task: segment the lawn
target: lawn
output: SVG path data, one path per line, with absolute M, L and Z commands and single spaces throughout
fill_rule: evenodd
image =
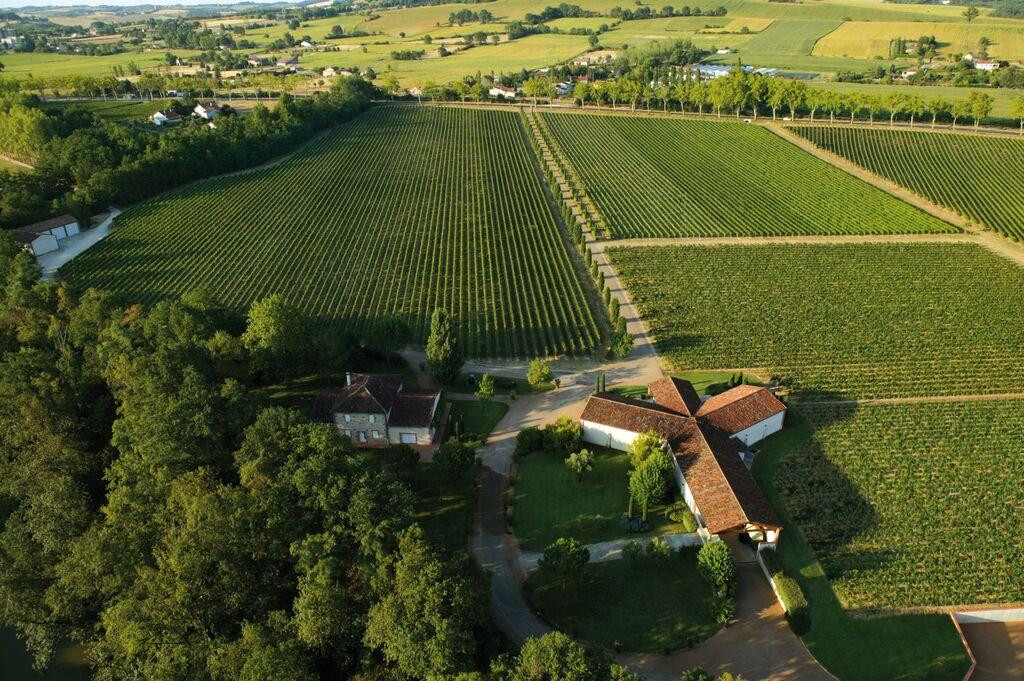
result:
M 761 127 L 726 121 L 688 121 L 574 113 L 541 113 L 557 152 L 574 172 L 608 224 L 612 238 L 694 236 L 758 236 L 808 234 L 861 234 L 956 231 L 953 227 L 913 207 L 803 151 Z
M 774 485 L 822 565 L 843 607 L 868 611 L 907 608 L 1024 602 L 1024 539 L 1020 532 L 1020 509 L 1024 508 L 1024 459 L 1019 454 L 1024 437 L 1024 399 L 913 404 L 833 405 L 804 406 L 801 410 L 814 432 L 813 437 L 783 453 L 775 465 Z
M 509 409 L 507 404 L 496 401 L 482 402 L 478 400 L 452 400 L 449 418 L 453 422 L 460 418 L 464 432 L 479 435 L 483 443 Z
M 410 483 L 417 500 L 414 508 L 413 520 L 421 525 L 432 540 L 449 552 L 466 550 L 474 500 L 474 489 L 475 471 L 470 470 L 457 480 L 446 480 L 441 468 L 431 463 L 422 463 L 417 468 Z
M 526 580 L 525 590 L 528 600 L 554 626 L 574 636 L 611 648 L 618 642 L 625 651 L 657 653 L 683 648 L 689 642 L 709 638 L 720 628 L 709 616 L 710 590 L 697 572 L 695 552 L 675 553 L 666 567 L 643 564 L 635 568 L 626 560 L 588 564 L 579 583 L 565 587 L 560 579 L 536 572 Z
M 676 370 L 759 368 L 763 376 L 778 378 L 796 392 L 845 397 L 892 397 L 1024 391 L 1024 269 L 978 245 L 965 243 L 874 244 L 651 247 L 610 249 L 610 255 L 662 352 Z
M 833 674 L 844 681 L 876 681 L 880 679 L 897 679 L 901 681 L 960 681 L 971 662 L 948 615 L 905 615 L 856 619 L 843 610 L 815 554 L 808 546 L 798 526 L 775 487 L 774 481 L 779 460 L 794 448 L 802 446 L 813 436 L 813 431 L 797 410 L 789 409 L 786 429 L 759 444 L 760 452 L 755 460 L 753 474 L 786 528 L 781 537 L 779 553 L 787 574 L 797 579 L 808 599 L 811 611 L 811 629 L 802 639 L 816 659 Z
M 442 305 L 455 315 L 463 350 L 471 357 L 526 357 L 588 351 L 599 341 L 599 331 L 584 291 L 593 284 L 578 275 L 525 140 L 520 116 L 514 112 L 430 107 L 380 106 L 308 144 L 283 162 L 270 167 L 203 181 L 129 208 L 117 220 L 112 234 L 62 268 L 62 277 L 76 285 L 103 288 L 133 302 L 149 303 L 178 296 L 202 283 L 215 288 L 224 304 L 242 312 L 262 297 L 278 292 L 323 326 L 361 334 L 374 319 L 397 315 L 413 328 L 417 341 L 425 341 L 432 312 Z
M 542 550 L 560 537 L 574 538 L 586 544 L 633 536 L 621 524 L 621 517 L 628 509 L 628 481 L 629 459 L 625 452 L 587 446 L 595 455 L 594 470 L 586 474 L 581 483 L 567 467 L 561 457 L 545 452 L 533 453 L 518 459 L 513 502 L 515 535 L 525 549 Z M 667 515 L 671 504 L 649 508 L 649 519 L 652 529 L 647 535 L 685 532 L 684 523 L 671 520 Z

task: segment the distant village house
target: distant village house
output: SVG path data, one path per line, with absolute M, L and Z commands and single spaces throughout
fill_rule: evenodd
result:
M 176 112 L 167 110 L 169 111 L 158 111 L 151 115 L 151 120 L 155 125 L 159 126 L 174 125 L 182 122 L 182 116 Z
M 512 88 L 508 88 L 503 86 L 496 86 L 489 89 L 489 95 L 494 98 L 503 98 L 507 100 L 514 100 L 516 97 L 516 90 Z
M 194 115 L 208 121 L 212 121 L 217 116 L 221 114 L 221 107 L 214 102 L 205 102 L 196 105 L 193 110 Z
M 427 446 L 433 443 L 436 434 L 436 424 L 441 395 L 439 390 L 407 389 L 400 374 L 369 374 L 347 373 L 345 386 L 323 391 L 316 399 L 314 405 L 314 421 L 332 424 L 361 447 L 385 447 L 395 444 L 405 444 L 415 446 Z

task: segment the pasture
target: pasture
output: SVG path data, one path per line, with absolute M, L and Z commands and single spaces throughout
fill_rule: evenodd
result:
M 161 99 L 153 100 L 123 100 L 68 102 L 63 102 L 45 105 L 49 108 L 81 108 L 91 112 L 101 118 L 115 122 L 145 122 L 145 119 L 156 111 L 165 108 L 172 100 Z
M 542 113 L 542 120 L 547 124 L 561 153 L 582 180 L 585 190 L 601 211 L 614 237 L 749 236 L 808 234 L 868 234 L 954 231 L 954 228 L 814 157 L 764 129 L 737 122 L 671 120 L 585 114 Z
M 948 57 L 957 54 L 965 54 L 977 50 L 980 38 L 986 37 L 992 41 L 988 51 L 993 59 L 1019 61 L 1024 55 L 1024 26 L 1019 21 L 1007 20 L 999 24 L 993 21 L 988 23 L 910 22 L 888 22 L 881 25 L 877 22 L 846 22 L 816 42 L 812 54 L 817 56 L 862 58 L 867 59 L 878 57 L 888 60 L 890 41 L 897 38 L 915 40 L 924 35 L 934 35 L 939 43 L 939 53 Z
M 961 134 L 940 134 L 880 128 L 858 129 L 807 126 L 793 128 L 796 132 L 823 148 L 845 157 L 922 195 L 994 230 L 1019 241 L 1024 238 L 1024 140 Z
M 608 249 L 611 257 L 663 354 L 676 370 L 760 368 L 799 394 L 849 398 L 922 396 L 1016 392 L 1024 388 L 1024 270 L 978 245 L 966 243 L 865 244 L 644 247 Z
M 776 466 L 774 486 L 820 560 L 841 602 L 848 609 L 877 609 L 1024 602 L 1024 539 L 1019 531 L 1020 508 L 1024 507 L 1024 460 L 1019 455 L 1024 435 L 1024 400 L 999 400 L 887 405 L 819 405 L 800 409 L 815 431 L 810 441 L 783 453 Z
M 167 50 L 147 50 L 142 52 L 129 52 L 113 55 L 94 56 L 50 53 L 5 53 L 2 58 L 4 67 L 3 76 L 14 78 L 49 78 L 62 75 L 103 76 L 111 75 L 111 68 L 115 66 L 127 68 L 133 63 L 143 71 L 166 65 L 165 56 Z M 175 54 L 185 57 L 194 56 L 197 52 L 186 50 L 175 50 Z
M 61 275 L 76 285 L 103 288 L 145 304 L 175 296 L 201 285 L 212 287 L 224 303 L 242 311 L 254 300 L 279 292 L 324 326 L 358 332 L 380 316 L 397 315 L 411 324 L 419 341 L 426 339 L 431 311 L 443 305 L 456 315 L 465 349 L 474 356 L 527 356 L 588 351 L 600 337 L 561 229 L 556 223 L 525 141 L 519 115 L 510 112 L 409 107 L 379 107 L 321 137 L 278 165 L 205 181 L 131 208 L 117 220 L 114 233 L 61 269 Z

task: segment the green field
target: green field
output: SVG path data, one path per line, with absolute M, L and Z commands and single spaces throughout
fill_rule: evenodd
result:
M 877 681 L 881 679 L 898 679 L 902 681 L 961 681 L 971 664 L 962 642 L 948 614 L 906 614 L 864 617 L 843 609 L 817 557 L 808 545 L 774 483 L 781 460 L 796 448 L 804 446 L 814 435 L 813 429 L 797 408 L 791 407 L 787 413 L 785 430 L 757 444 L 759 449 L 752 471 L 786 529 L 782 534 L 778 551 L 786 573 L 798 581 L 809 602 L 812 627 L 801 637 L 817 660 L 830 672 L 843 681 Z
M 676 369 L 760 367 L 790 384 L 794 390 L 843 397 L 888 397 L 1013 392 L 1024 389 L 1024 270 L 975 244 L 866 244 L 613 248 L 609 253 L 662 352 Z
M 542 115 L 560 151 L 604 217 L 614 238 L 639 237 L 889 233 L 954 231 L 952 227 L 818 159 L 760 127 L 735 122 L 640 119 L 633 117 L 546 113 Z
M 594 469 L 579 482 L 566 465 L 563 458 L 546 452 L 532 453 L 518 460 L 513 501 L 515 530 L 518 541 L 525 548 L 540 551 L 560 537 L 573 538 L 587 544 L 630 536 L 619 520 L 628 508 L 628 472 L 630 468 L 628 455 L 624 452 L 588 447 L 595 455 Z M 649 520 L 655 534 L 685 532 L 684 524 L 674 522 L 666 516 L 668 505 L 649 508 Z
M 815 550 L 844 607 L 862 609 L 1024 602 L 1024 540 L 1018 523 L 1024 503 L 1024 463 L 1019 450 L 1024 438 L 1024 400 L 889 405 L 824 405 L 802 410 L 816 432 L 812 440 L 784 454 L 776 470 L 775 485 L 811 547 Z
M 103 76 L 111 75 L 111 67 L 116 66 L 127 67 L 132 61 L 141 69 L 151 69 L 158 66 L 166 66 L 165 55 L 167 50 L 149 50 L 138 54 L 131 52 L 113 55 L 94 56 L 50 53 L 4 53 L 2 60 L 4 67 L 3 73 L 4 77 L 21 78 L 33 77 L 40 78 L 49 78 L 62 75 Z M 198 52 L 175 49 L 174 53 L 183 57 L 195 56 Z
M 847 57 L 871 59 L 877 57 L 888 59 L 890 42 L 897 38 L 914 40 L 923 35 L 935 36 L 939 44 L 939 53 L 948 58 L 977 50 L 980 38 L 985 37 L 993 42 L 987 50 L 993 59 L 1019 61 L 1024 55 L 1024 23 L 1013 20 L 1003 20 L 1003 23 L 989 23 L 909 22 L 889 22 L 880 26 L 877 22 L 847 22 L 814 44 L 814 55 Z
M 128 209 L 117 221 L 114 233 L 60 270 L 63 277 L 80 286 L 97 286 L 145 303 L 175 296 L 203 284 L 214 288 L 223 302 L 242 311 L 253 301 L 278 291 L 326 326 L 359 332 L 373 319 L 394 314 L 406 319 L 424 340 L 432 311 L 443 305 L 457 316 L 465 349 L 475 356 L 529 356 L 588 350 L 598 341 L 598 329 L 524 139 L 519 116 L 511 112 L 408 107 L 380 107 L 320 138 L 283 163 L 259 170 L 206 181 Z
M 1024 239 L 1024 140 L 985 137 L 963 134 L 941 134 L 885 129 L 849 129 L 826 127 L 794 127 L 795 131 L 823 148 L 843 156 L 969 218 L 1019 241 Z
M 172 100 L 160 99 L 152 100 L 127 100 L 66 102 L 44 105 L 48 108 L 68 108 L 72 107 L 85 109 L 104 119 L 116 122 L 143 122 L 156 111 L 165 108 Z
M 667 566 L 641 565 L 635 568 L 625 560 L 588 564 L 579 583 L 565 586 L 561 580 L 538 572 L 527 578 L 525 589 L 529 601 L 556 627 L 574 636 L 611 648 L 618 642 L 625 651 L 660 653 L 682 648 L 691 640 L 698 641 L 708 638 L 720 629 L 709 616 L 710 590 L 697 571 L 694 553 L 674 553 Z

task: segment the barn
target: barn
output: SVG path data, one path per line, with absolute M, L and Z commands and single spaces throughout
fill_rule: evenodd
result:
M 67 214 L 26 226 L 18 229 L 18 237 L 33 254 L 37 256 L 54 251 L 59 249 L 61 240 L 79 234 L 80 230 L 78 219 L 70 215 Z

